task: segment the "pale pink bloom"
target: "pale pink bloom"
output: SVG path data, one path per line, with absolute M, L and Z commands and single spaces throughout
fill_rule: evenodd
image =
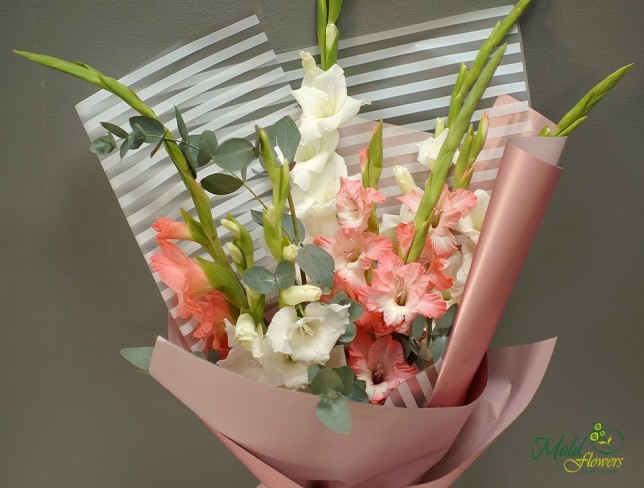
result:
M 158 234 L 156 239 L 168 239 L 189 240 L 193 240 L 187 225 L 183 222 L 179 222 L 163 217 L 158 217 L 152 227 Z
M 359 162 L 361 170 L 362 171 L 364 171 L 369 160 L 369 151 L 368 146 L 364 148 L 360 149 L 358 154 L 359 156 Z
M 361 289 L 362 302 L 366 304 L 369 310 L 382 312 L 385 324 L 390 327 L 395 325 L 395 331 L 405 334 L 409 334 L 409 327 L 411 323 L 419 314 L 428 317 L 438 317 L 446 311 L 446 305 L 443 299 L 430 289 L 430 277 L 426 275 L 424 267 L 418 263 L 412 263 L 404 264 L 402 260 L 392 252 L 381 255 L 378 265 L 373 271 L 371 286 L 366 286 Z
M 332 238 L 316 237 L 313 242 L 324 249 L 334 258 L 336 274 L 351 287 L 358 287 L 364 285 L 364 272 L 372 266 L 373 261 L 378 259 L 384 253 L 393 251 L 391 242 L 387 239 L 368 232 L 363 232 L 349 228 L 340 228 Z
M 341 227 L 361 230 L 365 230 L 368 225 L 368 220 L 374 204 L 384 202 L 385 198 L 381 193 L 372 188 L 364 188 L 359 180 L 350 180 L 346 178 L 340 178 L 340 189 L 336 197 L 338 219 Z
M 438 203 L 434 210 L 434 214 L 438 216 L 438 222 L 430 229 L 429 236 L 434 253 L 441 257 L 447 257 L 453 253 L 457 248 L 455 238 L 450 229 L 456 229 L 459 221 L 464 214 L 469 213 L 476 204 L 478 198 L 473 193 L 462 189 L 458 189 L 454 192 L 450 192 L 446 184 Z
M 404 381 L 418 373 L 418 369 L 405 361 L 401 344 L 393 340 L 391 336 L 385 336 L 373 341 L 369 335 L 359 329 L 356 337 L 348 348 L 349 355 L 348 364 L 353 370 L 359 380 L 365 381 L 367 394 L 371 403 L 382 403 L 391 391 Z
M 170 288 L 177 293 L 179 301 L 178 315 L 182 318 L 187 318 L 201 313 L 202 308 L 196 299 L 214 290 L 204 272 L 199 265 L 183 253 L 180 248 L 168 241 L 160 240 L 159 244 L 161 252 L 151 256 L 151 268 L 160 276 L 162 281 Z

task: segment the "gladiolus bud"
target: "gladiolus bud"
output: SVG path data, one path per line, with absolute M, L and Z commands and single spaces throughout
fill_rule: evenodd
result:
M 295 262 L 297 258 L 298 254 L 298 248 L 296 245 L 290 244 L 282 249 L 282 256 L 284 260 L 292 262 Z
M 244 257 L 241 251 L 237 246 L 230 242 L 229 242 L 225 244 L 225 247 L 229 252 L 234 262 L 239 265 L 245 262 Z
M 238 224 L 230 220 L 226 219 L 221 219 L 221 223 L 223 227 L 230 231 L 234 238 L 239 238 L 240 234 L 240 230 Z
M 296 285 L 288 288 L 280 293 L 280 297 L 283 304 L 287 306 L 294 306 L 303 302 L 317 302 L 322 295 L 322 290 L 318 287 L 311 285 Z
M 414 180 L 407 168 L 399 165 L 393 167 L 393 171 L 396 182 L 399 187 L 402 194 L 404 195 L 411 191 L 416 185 Z

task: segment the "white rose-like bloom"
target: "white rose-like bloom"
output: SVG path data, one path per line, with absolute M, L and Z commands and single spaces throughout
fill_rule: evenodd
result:
M 226 359 L 218 361 L 217 365 L 224 368 L 260 382 L 267 383 L 267 379 L 263 364 L 263 360 L 253 357 L 252 353 L 241 347 L 236 347 L 230 350 Z
M 469 237 L 477 245 L 484 219 L 491 198 L 489 193 L 478 188 L 474 193 L 477 198 L 477 202 L 474 208 L 466 215 L 464 215 L 458 223 L 456 227 L 461 233 Z
M 298 317 L 296 309 L 292 307 L 285 307 L 279 310 L 273 318 L 266 335 L 266 339 L 273 351 L 289 355 L 293 360 L 311 364 L 324 364 L 329 360 L 331 351 L 340 337 L 344 334 L 349 323 L 349 305 L 325 304 L 313 302 L 306 307 L 303 318 Z
M 419 151 L 417 160 L 431 171 L 433 171 L 435 163 L 438 157 L 438 155 L 446 139 L 450 129 L 444 128 L 437 137 L 431 136 L 423 142 L 417 145 Z M 453 158 L 453 163 L 458 159 L 459 151 L 456 152 Z
M 238 317 L 236 325 L 234 325 L 225 318 L 225 329 L 227 334 L 229 347 L 241 347 L 250 352 L 254 358 L 261 358 L 263 355 L 263 331 L 261 325 L 256 324 L 251 314 L 245 313 Z
M 347 93 L 346 81 L 343 70 L 336 64 L 332 66 L 326 71 L 319 69 L 310 53 L 301 52 L 302 63 L 304 70 L 304 77 L 301 88 L 291 91 L 302 108 L 302 117 L 299 121 L 305 145 L 309 141 L 305 139 L 316 134 L 318 138 L 322 132 L 336 130 L 340 125 L 353 117 L 358 113 L 361 106 L 366 102 L 349 97 Z

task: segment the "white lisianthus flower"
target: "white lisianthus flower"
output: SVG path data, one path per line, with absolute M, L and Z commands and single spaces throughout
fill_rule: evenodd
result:
M 288 306 L 294 306 L 303 302 L 314 302 L 320 299 L 322 295 L 322 291 L 319 287 L 311 285 L 295 285 L 281 291 L 280 296 L 284 304 Z
M 225 318 L 225 328 L 228 338 L 228 344 L 232 347 L 240 347 L 250 352 L 254 358 L 261 358 L 264 352 L 263 339 L 263 332 L 261 324 L 256 324 L 251 314 L 245 313 L 238 317 L 236 325 L 234 325 Z
M 291 91 L 302 108 L 302 117 L 300 121 L 300 125 L 305 145 L 308 141 L 304 137 L 310 137 L 316 133 L 319 138 L 322 132 L 335 130 L 343 123 L 355 116 L 362 105 L 366 102 L 349 97 L 347 93 L 346 81 L 343 70 L 337 64 L 325 71 L 318 68 L 310 53 L 302 52 L 300 54 L 304 70 L 304 77 L 301 88 Z
M 449 128 L 444 128 L 437 137 L 431 136 L 423 142 L 417 145 L 419 151 L 417 160 L 431 171 L 433 171 L 435 163 L 438 157 L 438 155 L 446 139 L 449 132 Z M 459 151 L 456 151 L 453 159 L 453 163 L 458 159 Z
M 279 310 L 273 318 L 266 335 L 266 339 L 273 351 L 289 355 L 295 361 L 300 361 L 311 364 L 324 364 L 329 360 L 331 351 L 340 337 L 344 334 L 349 323 L 349 305 L 325 304 L 314 302 L 305 307 L 304 317 L 298 317 L 296 309 L 292 307 L 285 307 Z
M 475 206 L 468 214 L 463 216 L 457 224 L 456 229 L 471 239 L 476 244 L 477 244 L 485 215 L 487 211 L 491 197 L 489 193 L 480 189 L 473 191 L 477 198 L 477 202 Z

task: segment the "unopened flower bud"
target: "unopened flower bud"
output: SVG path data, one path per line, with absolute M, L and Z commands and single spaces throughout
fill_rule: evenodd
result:
M 414 180 L 407 168 L 399 165 L 393 166 L 393 171 L 396 182 L 399 187 L 402 194 L 404 195 L 410 192 L 416 185 Z
M 292 262 L 295 262 L 297 258 L 298 254 L 298 248 L 295 244 L 291 244 L 289 245 L 284 247 L 282 251 L 282 256 L 284 260 Z
M 232 235 L 236 238 L 239 238 L 240 234 L 240 230 L 238 225 L 234 222 L 230 220 L 226 219 L 221 219 L 221 223 L 223 227 L 230 231 Z
M 229 242 L 225 244 L 225 248 L 230 252 L 231 257 L 236 264 L 240 264 L 244 262 L 244 257 L 241 251 L 237 246 L 230 242 Z
M 318 301 L 322 294 L 322 290 L 316 286 L 310 285 L 295 285 L 283 290 L 280 295 L 282 302 L 287 306 L 294 306 L 303 302 L 311 302 Z

